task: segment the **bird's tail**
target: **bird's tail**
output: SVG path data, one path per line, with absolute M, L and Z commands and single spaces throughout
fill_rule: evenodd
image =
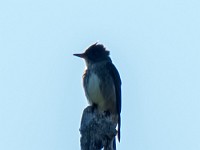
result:
M 121 118 L 119 114 L 118 119 L 118 140 L 120 143 L 120 132 L 121 122 Z

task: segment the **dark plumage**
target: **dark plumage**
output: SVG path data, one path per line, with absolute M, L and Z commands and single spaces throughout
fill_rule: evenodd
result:
M 114 119 L 118 125 L 118 139 L 120 142 L 120 132 L 121 120 L 120 116 L 121 110 L 121 81 L 120 76 L 116 68 L 112 62 L 109 56 L 109 51 L 107 51 L 103 45 L 95 43 L 88 48 L 87 48 L 85 52 L 81 54 L 74 54 L 74 55 L 79 57 L 84 58 L 87 67 L 83 76 L 83 84 L 86 96 L 90 104 L 97 107 L 99 111 L 107 111 L 113 115 L 115 116 Z

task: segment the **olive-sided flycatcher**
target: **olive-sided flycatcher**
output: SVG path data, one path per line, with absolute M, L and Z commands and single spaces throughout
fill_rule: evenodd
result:
M 107 51 L 103 45 L 96 43 L 87 48 L 85 52 L 80 54 L 73 54 L 76 56 L 80 57 L 84 59 L 86 63 L 86 69 L 83 75 L 83 85 L 86 97 L 87 97 L 89 104 L 95 107 L 100 111 L 107 112 L 112 115 L 114 116 L 115 120 L 118 125 L 118 139 L 120 142 L 120 125 L 121 121 L 120 117 L 121 109 L 121 81 L 120 76 L 116 68 L 113 64 L 110 57 L 109 56 L 109 51 Z

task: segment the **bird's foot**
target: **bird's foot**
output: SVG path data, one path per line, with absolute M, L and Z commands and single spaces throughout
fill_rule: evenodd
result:
M 111 115 L 110 111 L 106 110 L 108 111 L 104 111 L 105 116 L 108 117 Z
M 95 113 L 93 112 L 97 109 L 97 105 L 96 104 L 92 104 L 92 113 Z

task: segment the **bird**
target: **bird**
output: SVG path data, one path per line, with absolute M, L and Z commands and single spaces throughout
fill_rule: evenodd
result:
M 87 99 L 90 105 L 93 106 L 99 110 L 99 111 L 106 112 L 115 116 L 116 116 L 116 122 L 118 127 L 117 132 L 118 141 L 120 142 L 120 136 L 121 118 L 120 113 L 121 115 L 121 79 L 118 71 L 112 61 L 110 57 L 110 52 L 105 48 L 103 44 L 95 43 L 94 43 L 86 49 L 84 53 L 74 54 L 73 55 L 84 59 L 86 64 L 86 68 L 83 75 L 83 86 L 85 93 Z

